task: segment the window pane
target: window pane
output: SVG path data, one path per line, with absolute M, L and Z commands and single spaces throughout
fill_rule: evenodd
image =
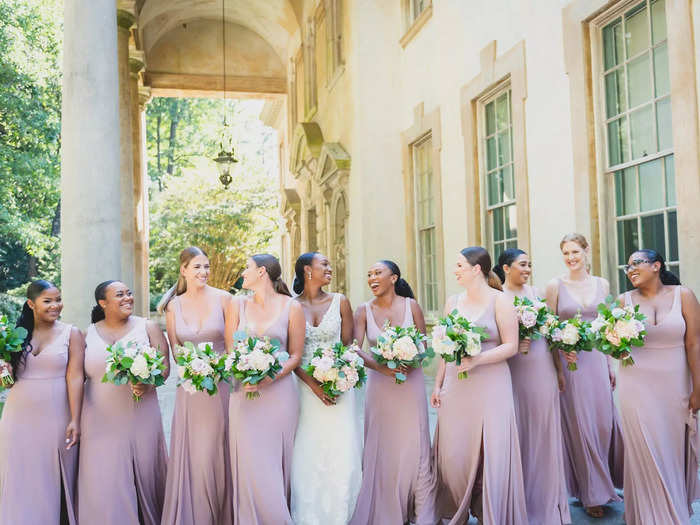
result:
M 670 84 L 668 64 L 668 55 L 667 44 L 663 44 L 654 50 L 654 71 L 655 95 L 659 97 L 670 93 Z
M 672 128 L 671 103 L 670 97 L 665 98 L 656 103 L 657 117 L 657 126 L 658 148 L 659 152 L 673 147 Z
M 649 54 L 647 53 L 630 62 L 627 67 L 628 77 L 629 100 L 630 108 L 635 107 L 650 100 L 652 96 L 651 81 L 651 76 L 649 58 Z
M 493 230 L 493 239 L 495 242 L 500 241 L 504 239 L 504 227 L 503 208 L 499 207 L 492 211 L 493 225 L 492 232 Z
M 674 159 L 673 155 L 668 155 L 670 156 L 665 157 L 665 166 L 666 188 L 666 197 L 668 206 L 675 206 L 676 204 L 675 172 L 674 169 Z
M 665 0 L 651 0 L 651 13 L 652 35 L 653 43 L 655 44 L 665 39 L 667 34 L 666 28 L 665 9 Z
M 496 116 L 497 130 L 503 130 L 508 127 L 509 123 L 509 113 L 508 92 L 505 92 L 497 98 L 496 103 Z
M 497 135 L 498 139 L 498 165 L 501 166 L 509 162 L 511 158 L 510 149 L 510 130 L 505 131 L 501 132 Z
M 611 166 L 629 161 L 629 150 L 627 130 L 627 117 L 621 117 L 621 118 L 611 122 L 608 125 L 608 136 L 609 158 L 609 162 Z
M 627 12 L 625 18 L 626 33 L 625 35 L 627 54 L 627 58 L 632 57 L 649 46 L 647 14 L 646 3 L 644 2 Z
M 494 134 L 496 130 L 495 119 L 495 102 L 491 102 L 486 105 L 485 109 L 486 121 L 486 134 L 490 135 Z
M 513 171 L 513 167 L 514 166 L 510 165 L 501 170 L 502 175 L 503 187 L 503 201 L 511 200 L 515 200 L 514 180 Z
M 659 159 L 639 165 L 639 183 L 641 199 L 641 211 L 650 211 L 662 208 L 664 207 L 664 184 L 662 171 L 663 167 L 663 159 Z
M 632 159 L 640 158 L 656 151 L 654 140 L 654 129 L 652 105 L 647 105 L 631 113 L 630 114 L 631 142 L 631 147 Z
M 624 79 L 624 69 L 620 68 L 610 73 L 605 76 L 606 105 L 607 113 L 607 117 L 610 118 L 615 116 L 626 110 L 626 95 Z
M 664 226 L 664 214 L 659 214 L 650 216 L 642 217 L 642 247 L 647 248 L 651 248 L 662 254 L 666 253 Z
M 618 216 L 626 215 L 638 212 L 637 184 L 636 183 L 636 170 L 633 166 L 615 173 L 616 212 Z
M 618 221 L 617 223 L 618 245 L 618 264 L 626 264 L 628 256 L 634 251 L 639 248 L 639 244 L 637 226 L 637 218 Z
M 487 174 L 488 188 L 488 205 L 491 206 L 497 204 L 501 202 L 502 188 L 502 176 L 500 171 L 495 171 Z
M 490 171 L 496 168 L 498 164 L 497 165 L 496 137 L 492 137 L 486 140 L 487 158 L 487 170 Z
M 616 21 L 610 24 L 603 29 L 604 55 L 604 64 L 605 70 L 607 70 L 614 66 L 619 64 L 624 60 L 623 55 L 623 51 L 622 26 L 621 19 L 617 19 Z
M 680 279 L 681 279 L 681 272 L 680 267 L 677 263 L 672 265 L 667 265 L 668 270 L 675 275 Z
M 513 238 L 517 237 L 517 213 L 515 205 L 511 205 L 506 207 L 504 215 L 505 215 L 505 221 L 506 225 L 505 228 L 506 238 Z
M 668 214 L 668 228 L 669 246 L 668 259 L 673 261 L 674 260 L 678 260 L 678 249 L 677 226 L 677 211 L 669 211 Z

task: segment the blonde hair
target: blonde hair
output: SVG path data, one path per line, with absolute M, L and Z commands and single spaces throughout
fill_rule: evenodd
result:
M 590 246 L 585 236 L 579 233 L 573 232 L 564 236 L 560 242 L 560 250 L 562 250 L 565 243 L 569 242 L 573 242 L 577 244 L 581 247 L 584 252 L 585 266 L 587 272 L 591 272 L 591 265 L 588 259 L 588 251 Z
M 176 296 L 182 295 L 187 289 L 187 284 L 183 275 L 179 272 L 177 283 L 168 290 L 163 296 L 157 306 L 157 311 L 162 314 L 171 300 Z M 198 256 L 202 255 L 208 258 L 208 255 L 199 247 L 192 246 L 182 250 L 179 256 L 180 268 L 183 266 L 187 267 L 192 259 Z

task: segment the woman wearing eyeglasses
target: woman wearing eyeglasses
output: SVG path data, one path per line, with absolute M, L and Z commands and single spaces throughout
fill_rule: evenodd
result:
M 680 285 L 679 279 L 667 269 L 663 257 L 653 250 L 643 249 L 631 254 L 624 270 L 635 289 L 619 297 L 627 305 L 637 306 L 646 317 L 646 335 L 643 347 L 633 347 L 632 354 L 634 365 L 621 367 L 618 376 L 620 410 L 625 440 L 625 516 L 628 525 L 653 524 L 675 525 L 690 523 L 691 503 L 700 496 L 698 480 L 698 432 L 697 411 L 700 407 L 700 306 L 694 292 Z

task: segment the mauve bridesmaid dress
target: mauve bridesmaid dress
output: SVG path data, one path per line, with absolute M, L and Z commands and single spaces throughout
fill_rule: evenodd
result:
M 647 335 L 643 347 L 633 347 L 632 352 L 635 365 L 620 368 L 618 376 L 620 411 L 625 440 L 625 517 L 628 525 L 676 525 L 689 524 L 692 513 L 691 503 L 700 497 L 700 487 L 698 481 L 698 423 L 696 415 L 689 411 L 688 402 L 691 391 L 691 378 L 686 356 L 684 340 L 686 329 L 681 306 L 681 286 L 674 289 L 674 301 L 670 312 L 656 325 L 646 322 Z M 629 291 L 625 296 L 626 304 L 633 304 Z
M 182 388 L 177 388 L 171 435 L 170 452 L 162 521 L 162 525 L 232 525 L 231 478 L 228 443 L 228 405 L 230 390 L 227 383 L 221 382 L 217 395 L 211 396 L 205 392 L 188 393 Z M 210 342 L 215 351 L 221 353 L 225 351 L 224 334 L 224 309 L 214 307 L 200 329 L 196 331 L 184 321 L 180 299 L 176 296 L 168 306 L 174 308 L 176 333 L 179 341 L 197 343 Z
M 0 423 L 0 524 L 46 525 L 67 523 L 73 525 L 77 524 L 74 504 L 77 470 L 78 446 L 66 451 L 65 434 L 70 417 L 65 376 L 67 367 L 71 325 L 65 324 L 59 336 L 43 348 L 37 356 L 28 351 L 16 372 L 16 382 L 9 392 Z
M 81 423 L 82 432 L 80 452 L 78 484 L 78 518 L 81 524 L 110 525 L 160 525 L 166 477 L 167 456 L 160 409 L 155 389 L 149 389 L 137 403 L 133 400 L 130 386 L 100 382 L 105 372 L 107 343 L 100 337 L 94 324 L 90 324 L 86 335 L 85 369 L 86 376 Z M 119 341 L 150 345 L 146 328 L 146 319 L 132 316 L 133 328 Z

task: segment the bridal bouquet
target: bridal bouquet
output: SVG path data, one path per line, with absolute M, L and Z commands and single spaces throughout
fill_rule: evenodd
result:
M 102 379 L 102 383 L 112 383 L 116 385 L 122 385 L 128 383 L 135 385 L 140 383 L 157 386 L 164 385 L 165 379 L 163 374 L 165 370 L 164 356 L 159 353 L 157 349 L 146 345 L 130 342 L 125 345 L 121 342 L 116 342 L 106 348 L 107 356 L 105 373 Z M 132 394 L 134 401 L 139 402 L 142 398 L 136 394 Z
M 632 306 L 622 305 L 608 296 L 605 303 L 598 304 L 598 316 L 591 324 L 591 331 L 594 337 L 594 346 L 602 352 L 620 361 L 622 366 L 634 365 L 631 353 L 631 346 L 643 346 L 646 333 L 644 321 L 647 317 L 639 311 L 639 305 Z
M 224 377 L 233 378 L 244 384 L 254 385 L 260 383 L 266 377 L 273 379 L 282 369 L 282 365 L 289 357 L 288 352 L 280 350 L 280 344 L 278 340 L 265 337 L 248 336 L 243 332 L 237 332 L 234 336 L 236 343 L 232 350 L 224 359 Z M 248 392 L 246 396 L 250 399 L 254 399 L 260 396 L 260 392 Z
M 578 314 L 574 317 L 567 320 L 559 320 L 554 324 L 550 326 L 549 334 L 546 336 L 550 344 L 550 348 L 560 350 L 567 353 L 576 353 L 582 351 L 591 351 L 593 344 L 593 336 L 591 332 L 591 326 L 590 322 L 582 320 L 581 315 Z M 577 363 L 568 363 L 568 368 L 571 372 L 577 370 Z
M 320 383 L 325 394 L 334 400 L 341 394 L 355 388 L 359 388 L 366 382 L 366 373 L 363 360 L 357 352 L 358 348 L 355 342 L 349 348 L 339 342 L 331 347 L 319 348 L 315 351 L 309 364 L 304 367 L 304 371 L 310 375 Z
M 0 388 L 6 388 L 14 384 L 13 376 L 9 369 L 9 363 L 11 359 L 11 353 L 22 352 L 22 345 L 28 334 L 26 329 L 22 327 L 13 327 L 9 322 L 7 316 L 0 316 Z
M 207 392 L 211 397 L 218 392 L 217 384 L 221 381 L 225 362 L 225 357 L 214 351 L 211 343 L 200 343 L 196 346 L 190 342 L 185 342 L 183 346 L 177 347 L 175 351 L 175 361 L 177 365 L 178 383 L 185 391 L 191 394 L 198 392 Z
M 481 351 L 481 342 L 488 339 L 487 333 L 483 327 L 478 326 L 458 314 L 456 308 L 447 316 L 438 320 L 438 324 L 432 330 L 432 347 L 435 353 L 443 358 L 447 362 L 455 362 L 458 367 L 463 358 L 478 355 Z M 468 372 L 459 372 L 458 379 L 467 379 Z
M 403 327 L 391 327 L 388 320 L 384 324 L 382 333 L 378 336 L 376 345 L 370 349 L 376 362 L 393 370 L 402 367 L 408 367 L 417 368 L 421 366 L 426 358 L 433 356 L 432 350 L 428 348 L 423 344 L 426 339 L 415 326 Z M 403 372 L 395 372 L 395 380 L 398 385 L 405 382 L 407 378 Z
M 520 339 L 529 339 L 534 340 L 539 339 L 542 335 L 541 327 L 544 326 L 549 316 L 554 317 L 548 307 L 541 299 L 537 298 L 534 301 L 526 297 L 515 296 L 514 301 L 514 305 L 519 324 L 519 335 Z

